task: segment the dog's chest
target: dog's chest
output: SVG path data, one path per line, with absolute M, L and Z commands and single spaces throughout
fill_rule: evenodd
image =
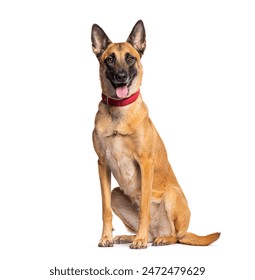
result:
M 130 196 L 131 198 L 135 200 L 139 199 L 140 191 L 140 169 L 138 164 L 135 159 L 134 154 L 134 146 L 135 144 L 133 139 L 130 135 L 130 131 L 123 125 L 116 122 L 112 123 L 111 121 L 106 122 L 106 118 L 104 118 L 103 123 L 98 122 L 96 126 L 96 135 L 100 149 L 100 151 L 103 155 L 112 173 L 119 185 L 126 195 Z
M 130 140 L 128 136 L 124 136 L 117 134 L 119 133 L 114 131 L 115 135 L 105 140 L 105 157 L 113 175 L 117 181 L 121 189 L 129 196 L 135 198 L 138 194 L 140 190 L 140 169 L 138 164 L 135 160 L 134 156 L 131 151 L 129 147 L 130 147 Z
M 124 107 L 120 109 L 115 109 L 114 112 L 109 112 L 106 106 L 100 105 L 96 118 L 94 134 L 94 140 L 95 148 L 100 158 L 103 157 L 120 187 L 124 192 L 127 195 L 133 200 L 137 202 L 140 196 L 141 176 L 140 168 L 135 158 L 135 154 L 137 151 L 137 132 L 140 131 L 136 123 L 136 119 L 129 117 L 135 115 L 131 112 L 128 112 L 128 108 Z M 143 111 L 139 109 L 139 116 Z

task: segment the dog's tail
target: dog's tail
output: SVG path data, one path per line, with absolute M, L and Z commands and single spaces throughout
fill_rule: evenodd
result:
M 220 236 L 221 233 L 216 232 L 205 236 L 199 236 L 192 233 L 187 232 L 183 237 L 178 240 L 179 242 L 180 243 L 188 245 L 201 246 L 206 246 L 212 243 L 217 240 Z

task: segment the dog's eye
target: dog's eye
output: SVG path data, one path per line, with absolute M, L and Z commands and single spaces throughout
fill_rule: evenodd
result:
M 135 58 L 131 56 L 129 56 L 126 58 L 126 62 L 129 64 L 133 64 L 135 60 Z
M 114 62 L 114 57 L 113 56 L 109 56 L 108 58 L 107 56 L 106 62 L 109 64 L 113 64 Z

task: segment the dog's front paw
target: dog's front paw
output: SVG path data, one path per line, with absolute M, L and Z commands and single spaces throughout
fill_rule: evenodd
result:
M 100 247 L 113 247 L 113 240 L 108 238 L 101 238 L 98 245 Z
M 143 249 L 147 248 L 147 240 L 146 242 L 145 238 L 138 238 L 137 240 L 136 238 L 130 246 L 131 249 Z

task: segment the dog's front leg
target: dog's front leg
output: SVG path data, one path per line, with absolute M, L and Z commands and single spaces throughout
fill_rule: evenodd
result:
M 148 237 L 148 231 L 150 220 L 150 210 L 151 198 L 153 178 L 154 167 L 153 162 L 151 159 L 146 159 L 142 160 L 139 160 L 139 162 L 141 173 L 141 189 L 140 208 L 139 223 L 138 232 L 135 239 L 131 245 L 130 246 L 131 249 L 140 249 L 145 248 L 147 247 Z
M 105 161 L 99 159 L 98 162 L 98 167 L 100 180 L 102 199 L 102 210 L 103 226 L 102 235 L 98 245 L 100 247 L 112 247 L 113 245 L 112 230 L 112 220 L 111 199 L 111 172 Z

